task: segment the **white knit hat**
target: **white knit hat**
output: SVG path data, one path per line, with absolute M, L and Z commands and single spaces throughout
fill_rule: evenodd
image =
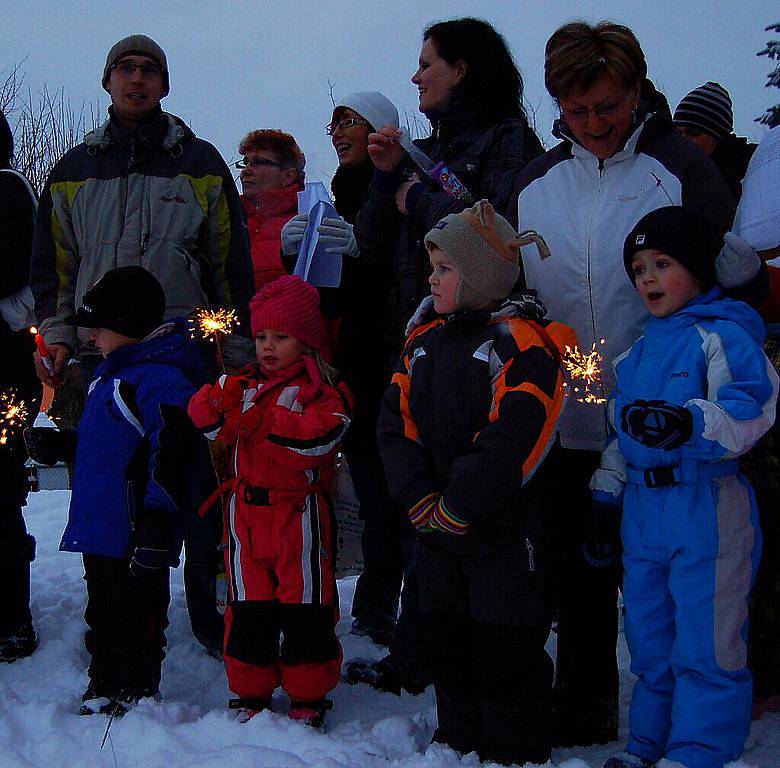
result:
M 334 113 L 340 108 L 347 108 L 352 110 L 368 121 L 373 129 L 377 131 L 385 125 L 391 125 L 399 128 L 399 118 L 397 108 L 382 93 L 373 91 L 364 92 L 355 92 L 337 100 L 334 106 Z
M 780 125 L 769 131 L 759 145 L 750 161 L 743 184 L 742 195 L 735 219 L 733 230 L 757 251 L 770 250 L 780 245 Z

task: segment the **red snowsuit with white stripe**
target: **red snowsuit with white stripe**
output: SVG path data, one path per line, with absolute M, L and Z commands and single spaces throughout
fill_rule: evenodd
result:
M 328 494 L 332 486 L 339 443 L 350 422 L 350 396 L 344 384 L 334 387 L 323 382 L 314 361 L 307 356 L 267 379 L 253 368 L 248 376 L 223 376 L 216 384 L 203 386 L 191 399 L 188 411 L 194 423 L 209 438 L 233 445 L 231 460 L 234 477 L 222 487 L 229 495 L 224 508 L 225 556 L 229 588 L 224 649 L 229 688 L 241 698 L 268 698 L 280 683 L 294 701 L 317 701 L 338 684 L 342 652 L 334 631 L 339 612 L 335 576 L 335 526 Z M 285 637 L 280 649 L 280 633 Z

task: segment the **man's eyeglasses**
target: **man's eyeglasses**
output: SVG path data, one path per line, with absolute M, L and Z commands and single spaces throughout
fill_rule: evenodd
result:
M 251 160 L 243 159 L 236 161 L 233 165 L 238 169 L 243 169 L 249 167 L 255 168 L 266 167 L 275 167 L 282 168 L 284 167 L 282 163 L 274 161 L 261 157 L 253 157 Z
M 148 79 L 162 74 L 162 67 L 152 63 L 147 63 L 139 64 L 129 61 L 114 63 L 109 69 L 118 73 L 127 78 L 132 77 L 137 68 L 143 77 Z
M 335 121 L 325 126 L 326 135 L 333 135 L 337 129 L 343 131 L 355 125 L 369 125 L 368 121 L 359 117 L 347 117 L 335 122 Z
M 587 108 L 583 107 L 570 110 L 561 107 L 561 113 L 568 124 L 581 123 L 586 121 L 591 111 L 597 118 L 606 119 L 615 116 L 629 99 L 629 95 L 626 96 L 617 101 L 604 104 L 594 108 Z

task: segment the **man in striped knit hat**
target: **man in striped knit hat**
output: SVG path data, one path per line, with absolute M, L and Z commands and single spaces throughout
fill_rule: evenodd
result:
M 736 136 L 733 132 L 733 119 L 732 102 L 728 91 L 716 82 L 709 81 L 692 90 L 681 100 L 674 113 L 673 120 L 678 133 L 690 140 L 708 154 L 718 168 L 737 199 L 741 196 L 741 182 L 744 177 L 748 163 L 757 145 L 744 138 Z

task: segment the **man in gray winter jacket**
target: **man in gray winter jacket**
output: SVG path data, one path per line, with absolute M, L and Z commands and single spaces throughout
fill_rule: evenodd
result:
M 181 119 L 161 110 L 160 101 L 169 93 L 170 77 L 165 51 L 149 37 L 135 34 L 118 41 L 108 53 L 101 83 L 111 97 L 108 120 L 60 159 L 51 172 L 41 198 L 33 246 L 31 279 L 40 331 L 49 349 L 49 361 L 35 356 L 36 370 L 42 382 L 56 387 L 60 383 L 68 360 L 75 356 L 81 364 L 81 381 L 88 385 L 100 356 L 77 331 L 73 320 L 87 290 L 108 270 L 131 265 L 142 266 L 154 275 L 163 287 L 166 300 L 165 318 L 189 314 L 196 306 L 232 306 L 246 318 L 253 289 L 253 276 L 246 229 L 235 184 L 224 161 L 212 144 L 197 138 Z M 185 581 L 193 629 L 200 642 L 217 652 L 221 644 L 221 624 L 213 603 L 216 551 L 211 552 L 214 534 L 194 531 L 187 538 Z

